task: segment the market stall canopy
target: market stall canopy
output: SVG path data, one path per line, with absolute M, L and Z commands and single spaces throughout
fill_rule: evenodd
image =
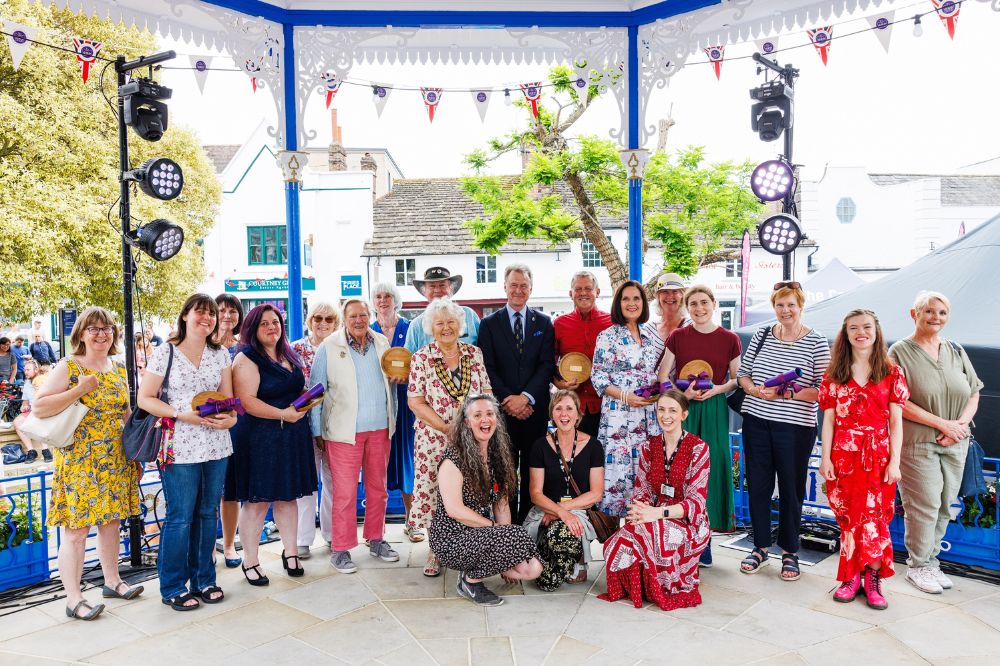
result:
M 806 295 L 806 313 L 811 313 L 813 306 L 833 297 L 850 291 L 866 283 L 864 279 L 859 276 L 836 257 L 801 284 Z M 774 311 L 770 302 L 766 301 L 747 308 L 745 326 L 753 326 L 774 318 Z

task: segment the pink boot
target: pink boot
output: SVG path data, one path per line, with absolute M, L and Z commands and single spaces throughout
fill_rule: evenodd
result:
M 861 586 L 861 573 L 855 575 L 852 579 L 842 583 L 839 588 L 835 591 L 833 597 L 836 602 L 849 603 L 854 600 Z
M 888 606 L 887 601 L 881 592 L 881 581 L 880 570 L 876 570 L 866 567 L 864 574 L 864 588 L 867 599 L 867 603 L 869 607 L 877 610 L 885 610 Z

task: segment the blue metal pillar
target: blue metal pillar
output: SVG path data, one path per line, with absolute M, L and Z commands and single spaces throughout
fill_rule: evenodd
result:
M 642 193 L 643 179 L 629 179 L 628 184 L 628 202 L 629 206 L 628 227 L 628 246 L 629 278 L 642 282 L 642 264 L 643 260 L 642 245 Z M 630 25 L 628 29 L 627 108 L 628 116 L 628 149 L 639 149 L 639 82 L 638 25 Z
M 301 184 L 300 177 L 285 183 L 288 292 L 287 325 L 289 340 L 299 340 L 302 336 L 304 323 L 302 280 L 302 248 L 299 199 Z M 285 150 L 297 150 L 297 131 L 295 95 L 296 91 L 294 43 L 293 25 L 283 23 L 283 42 L 282 75 L 284 80 Z

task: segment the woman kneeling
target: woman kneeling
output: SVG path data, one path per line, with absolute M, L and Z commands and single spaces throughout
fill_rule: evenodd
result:
M 483 579 L 499 574 L 507 581 L 536 579 L 541 573 L 543 566 L 534 543 L 522 525 L 512 525 L 507 497 L 517 480 L 510 453 L 510 443 L 502 422 L 498 420 L 498 404 L 491 395 L 469 396 L 462 409 L 462 416 L 452 431 L 447 451 L 438 471 L 439 495 L 438 506 L 430 527 L 430 547 L 442 565 L 460 572 L 457 592 L 480 606 L 496 606 L 504 601 L 484 585 Z
M 682 430 L 682 422 L 688 417 L 688 401 L 682 392 L 672 388 L 658 398 L 656 410 L 663 435 L 650 436 L 640 452 L 636 491 L 628 512 L 626 525 L 605 542 L 604 551 L 607 567 L 608 592 L 598 596 L 608 601 L 616 601 L 628 596 L 637 608 L 641 607 L 644 596 L 664 610 L 700 605 L 698 558 L 709 542 L 710 530 L 706 507 L 709 472 L 709 452 L 706 443 L 697 437 Z

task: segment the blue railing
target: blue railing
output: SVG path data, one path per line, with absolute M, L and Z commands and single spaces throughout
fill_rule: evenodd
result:
M 1000 504 L 996 500 L 996 493 L 1000 485 L 1000 458 L 984 458 L 983 476 L 992 486 L 992 505 L 983 504 L 984 495 L 967 499 L 957 498 L 952 506 L 954 518 L 949 524 L 943 539 L 940 559 L 1000 571 Z M 735 514 L 738 523 L 749 524 L 749 497 L 745 479 L 745 466 L 741 433 L 730 433 L 730 446 L 733 471 Z M 810 458 L 804 513 L 816 519 L 834 522 L 832 513 L 823 490 L 823 483 L 818 471 L 820 456 L 814 453 Z M 895 551 L 905 552 L 904 537 L 905 530 L 901 504 L 897 501 L 897 514 L 889 526 Z

